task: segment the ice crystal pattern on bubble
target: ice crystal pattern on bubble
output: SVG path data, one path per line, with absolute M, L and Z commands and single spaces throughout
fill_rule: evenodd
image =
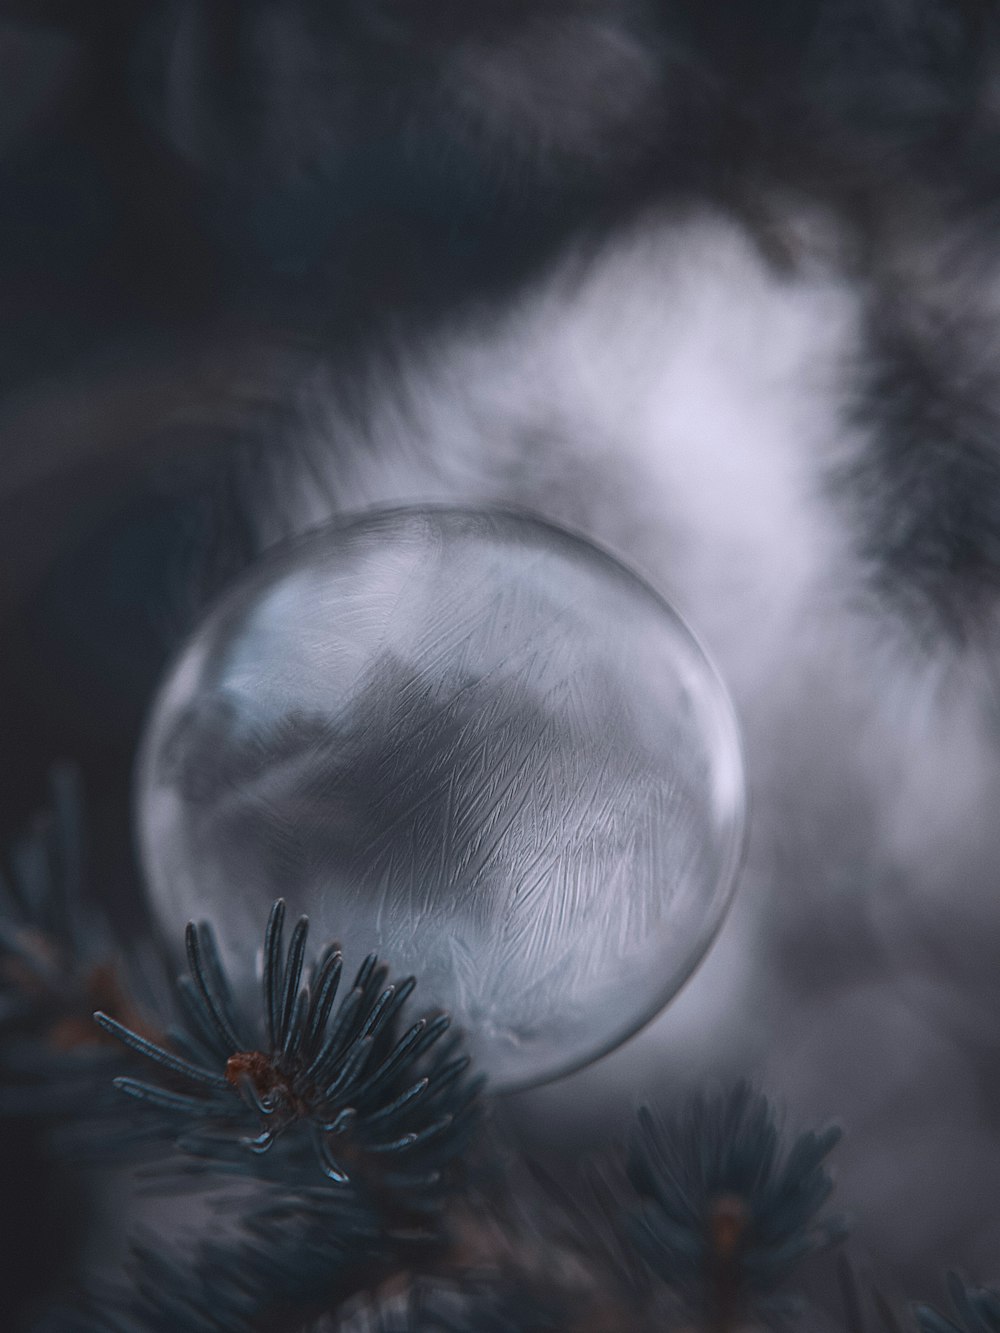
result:
M 139 768 L 138 829 L 155 914 L 169 931 L 208 904 L 236 983 L 250 979 L 256 918 L 280 894 L 327 936 L 337 932 L 420 976 L 421 992 L 460 1021 L 477 1064 L 504 1090 L 546 1080 L 598 1057 L 661 1008 L 713 940 L 729 899 L 742 828 L 742 771 L 734 717 L 717 678 L 688 631 L 653 591 L 603 553 L 523 515 L 430 508 L 368 514 L 316 532 L 261 562 L 206 616 L 170 674 L 150 715 Z

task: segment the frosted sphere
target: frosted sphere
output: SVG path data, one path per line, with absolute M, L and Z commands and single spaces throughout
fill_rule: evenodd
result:
M 228 966 L 249 982 L 269 905 L 279 895 L 312 920 L 315 943 L 339 939 L 351 964 L 375 950 L 399 973 L 415 973 L 422 1005 L 449 1010 L 495 1089 L 529 1086 L 576 1068 L 617 1045 L 661 1009 L 694 969 L 720 927 L 739 863 L 744 815 L 741 752 L 733 714 L 719 679 L 683 622 L 636 576 L 590 544 L 524 515 L 431 508 L 372 513 L 316 533 L 260 562 L 205 618 L 169 674 L 152 714 L 139 765 L 139 839 L 154 911 L 174 939 L 190 917 L 213 920 Z

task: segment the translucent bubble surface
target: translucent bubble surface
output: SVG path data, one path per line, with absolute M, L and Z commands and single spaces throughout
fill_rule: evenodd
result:
M 150 721 L 139 770 L 139 837 L 155 912 L 174 938 L 191 917 L 213 920 L 228 964 L 249 979 L 266 910 L 278 895 L 312 918 L 315 939 L 340 939 L 351 963 L 374 949 L 399 973 L 417 974 L 421 1002 L 450 1010 L 496 1089 L 523 1088 L 576 1068 L 617 1045 L 665 1005 L 695 967 L 721 925 L 739 861 L 744 813 L 741 753 L 733 714 L 720 682 L 686 627 L 661 599 L 629 571 L 585 542 L 523 515 L 439 509 L 380 512 L 324 530 L 261 562 L 205 619 L 167 678 Z

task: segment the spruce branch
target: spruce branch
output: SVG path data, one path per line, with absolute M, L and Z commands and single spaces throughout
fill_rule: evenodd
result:
M 128 964 L 101 909 L 88 896 L 83 807 L 77 770 L 61 764 L 50 775 L 51 803 L 9 850 L 0 883 L 0 1114 L 40 1117 L 60 1122 L 60 1135 L 77 1150 L 112 1142 L 134 1142 L 119 1104 L 109 1095 L 112 1075 L 128 1073 L 133 1059 L 90 1021 L 96 1003 L 140 1033 L 152 1034 L 145 1012 L 153 1006 L 136 998 L 142 987 L 136 984 L 138 968 Z M 144 967 L 148 983 L 156 968 Z
M 323 1174 L 331 1184 L 380 1190 L 418 1210 L 439 1199 L 445 1174 L 465 1149 L 479 1114 L 482 1080 L 467 1077 L 469 1062 L 454 1039 L 444 1040 L 449 1024 L 448 1016 L 424 1017 L 402 1027 L 402 1011 L 414 988 L 412 977 L 392 984 L 374 954 L 365 959 L 346 995 L 336 1004 L 344 963 L 339 947 L 329 944 L 307 968 L 308 918 L 299 918 L 286 949 L 283 942 L 285 905 L 280 899 L 272 908 L 265 932 L 260 1007 L 256 1015 L 236 1003 L 209 925 L 189 923 L 186 934 L 189 974 L 176 984 L 186 1026 L 170 1033 L 170 1045 L 154 1043 L 100 1011 L 94 1016 L 102 1029 L 160 1069 L 159 1082 L 119 1077 L 116 1086 L 173 1126 L 180 1146 L 197 1154 L 233 1159 L 234 1146 L 246 1172 L 281 1139 L 307 1136 Z
M 678 1296 L 700 1328 L 725 1333 L 776 1309 L 785 1299 L 789 1281 L 803 1257 L 842 1240 L 844 1224 L 821 1213 L 834 1186 L 824 1160 L 841 1135 L 836 1128 L 802 1134 L 785 1145 L 772 1104 L 743 1081 L 729 1093 L 712 1097 L 697 1095 L 672 1115 L 658 1115 L 641 1108 L 629 1144 L 627 1170 L 640 1202 L 628 1222 L 628 1232 L 639 1254 L 656 1278 Z

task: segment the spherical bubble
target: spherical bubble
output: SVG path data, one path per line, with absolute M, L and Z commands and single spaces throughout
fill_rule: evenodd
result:
M 381 512 L 323 530 L 264 560 L 207 616 L 172 669 L 153 711 L 139 767 L 139 836 L 155 913 L 173 937 L 191 917 L 213 920 L 228 965 L 249 980 L 263 920 L 276 896 L 312 918 L 315 939 L 339 939 L 352 962 L 375 950 L 399 973 L 415 973 L 422 1003 L 450 1010 L 495 1089 L 529 1086 L 578 1067 L 622 1042 L 667 1002 L 695 967 L 721 925 L 741 851 L 744 810 L 741 752 L 726 692 L 687 628 L 659 597 L 624 567 L 585 542 L 524 515 L 431 508 Z

